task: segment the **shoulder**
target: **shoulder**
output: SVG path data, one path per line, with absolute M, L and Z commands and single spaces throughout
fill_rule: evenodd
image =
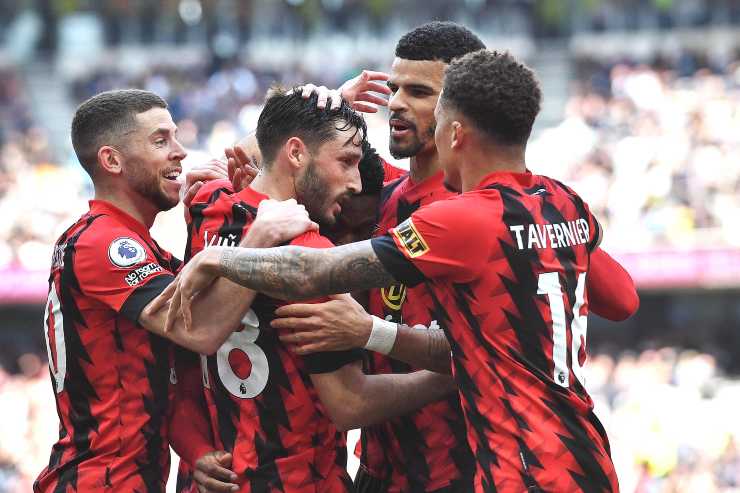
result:
M 76 245 L 106 245 L 113 240 L 119 237 L 130 237 L 136 235 L 133 231 L 116 218 L 107 214 L 89 215 L 85 220 L 80 222 L 80 227 L 78 228 Z
M 436 201 L 424 206 L 414 213 L 412 217 L 416 216 L 449 222 L 456 226 L 490 220 L 500 207 L 501 202 L 500 193 L 496 190 L 483 189 L 467 192 Z
M 577 197 L 579 196 L 573 189 L 566 185 L 562 182 L 556 179 L 547 176 L 541 175 L 537 175 L 538 179 L 548 188 L 555 192 Z
M 222 197 L 229 196 L 234 193 L 233 186 L 229 180 L 225 179 L 220 179 L 207 182 L 200 188 L 191 203 L 191 207 L 197 204 L 211 204 Z
M 400 177 L 406 176 L 408 173 L 408 171 L 404 169 L 395 166 L 386 161 L 385 159 L 381 158 L 384 171 L 384 183 L 387 184 L 392 182 L 396 180 Z
M 308 231 L 298 236 L 291 241 L 289 245 L 296 246 L 300 246 L 314 248 L 330 248 L 335 245 L 327 238 L 323 236 L 318 232 L 314 231 Z

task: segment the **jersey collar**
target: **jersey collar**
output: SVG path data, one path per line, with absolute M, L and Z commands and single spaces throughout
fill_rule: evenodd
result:
M 109 202 L 102 200 L 93 199 L 89 201 L 90 214 L 104 214 L 115 218 L 134 232 L 145 238 L 150 238 L 150 233 L 147 227 L 142 223 L 121 209 Z
M 490 173 L 484 177 L 481 181 L 473 190 L 479 190 L 493 184 L 503 184 L 518 185 L 524 187 L 531 187 L 534 181 L 534 175 L 528 170 L 523 173 L 519 173 L 503 171 Z

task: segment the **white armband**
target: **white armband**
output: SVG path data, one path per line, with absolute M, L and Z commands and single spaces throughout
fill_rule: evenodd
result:
M 397 334 L 398 328 L 398 324 L 393 322 L 387 321 L 376 316 L 372 316 L 373 323 L 370 336 L 364 347 L 366 349 L 388 355 L 393 348 Z

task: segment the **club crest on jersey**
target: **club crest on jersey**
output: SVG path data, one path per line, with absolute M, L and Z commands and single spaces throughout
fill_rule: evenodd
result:
M 414 258 L 424 255 L 429 251 L 429 247 L 414 225 L 412 219 L 409 218 L 392 230 L 394 234 L 409 257 Z
M 399 311 L 401 308 L 406 298 L 407 289 L 405 285 L 400 283 L 398 284 L 394 284 L 386 288 L 381 288 L 381 297 L 385 305 L 393 311 Z
M 118 267 L 129 267 L 141 262 L 146 258 L 146 253 L 144 247 L 136 241 L 127 237 L 121 237 L 114 240 L 110 245 L 108 251 L 108 255 L 111 262 Z

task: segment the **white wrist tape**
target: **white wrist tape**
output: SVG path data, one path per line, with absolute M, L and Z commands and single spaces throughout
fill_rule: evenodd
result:
M 388 355 L 393 348 L 397 334 L 398 328 L 398 324 L 393 322 L 387 321 L 376 316 L 372 316 L 373 321 L 371 334 L 365 346 L 365 349 Z

